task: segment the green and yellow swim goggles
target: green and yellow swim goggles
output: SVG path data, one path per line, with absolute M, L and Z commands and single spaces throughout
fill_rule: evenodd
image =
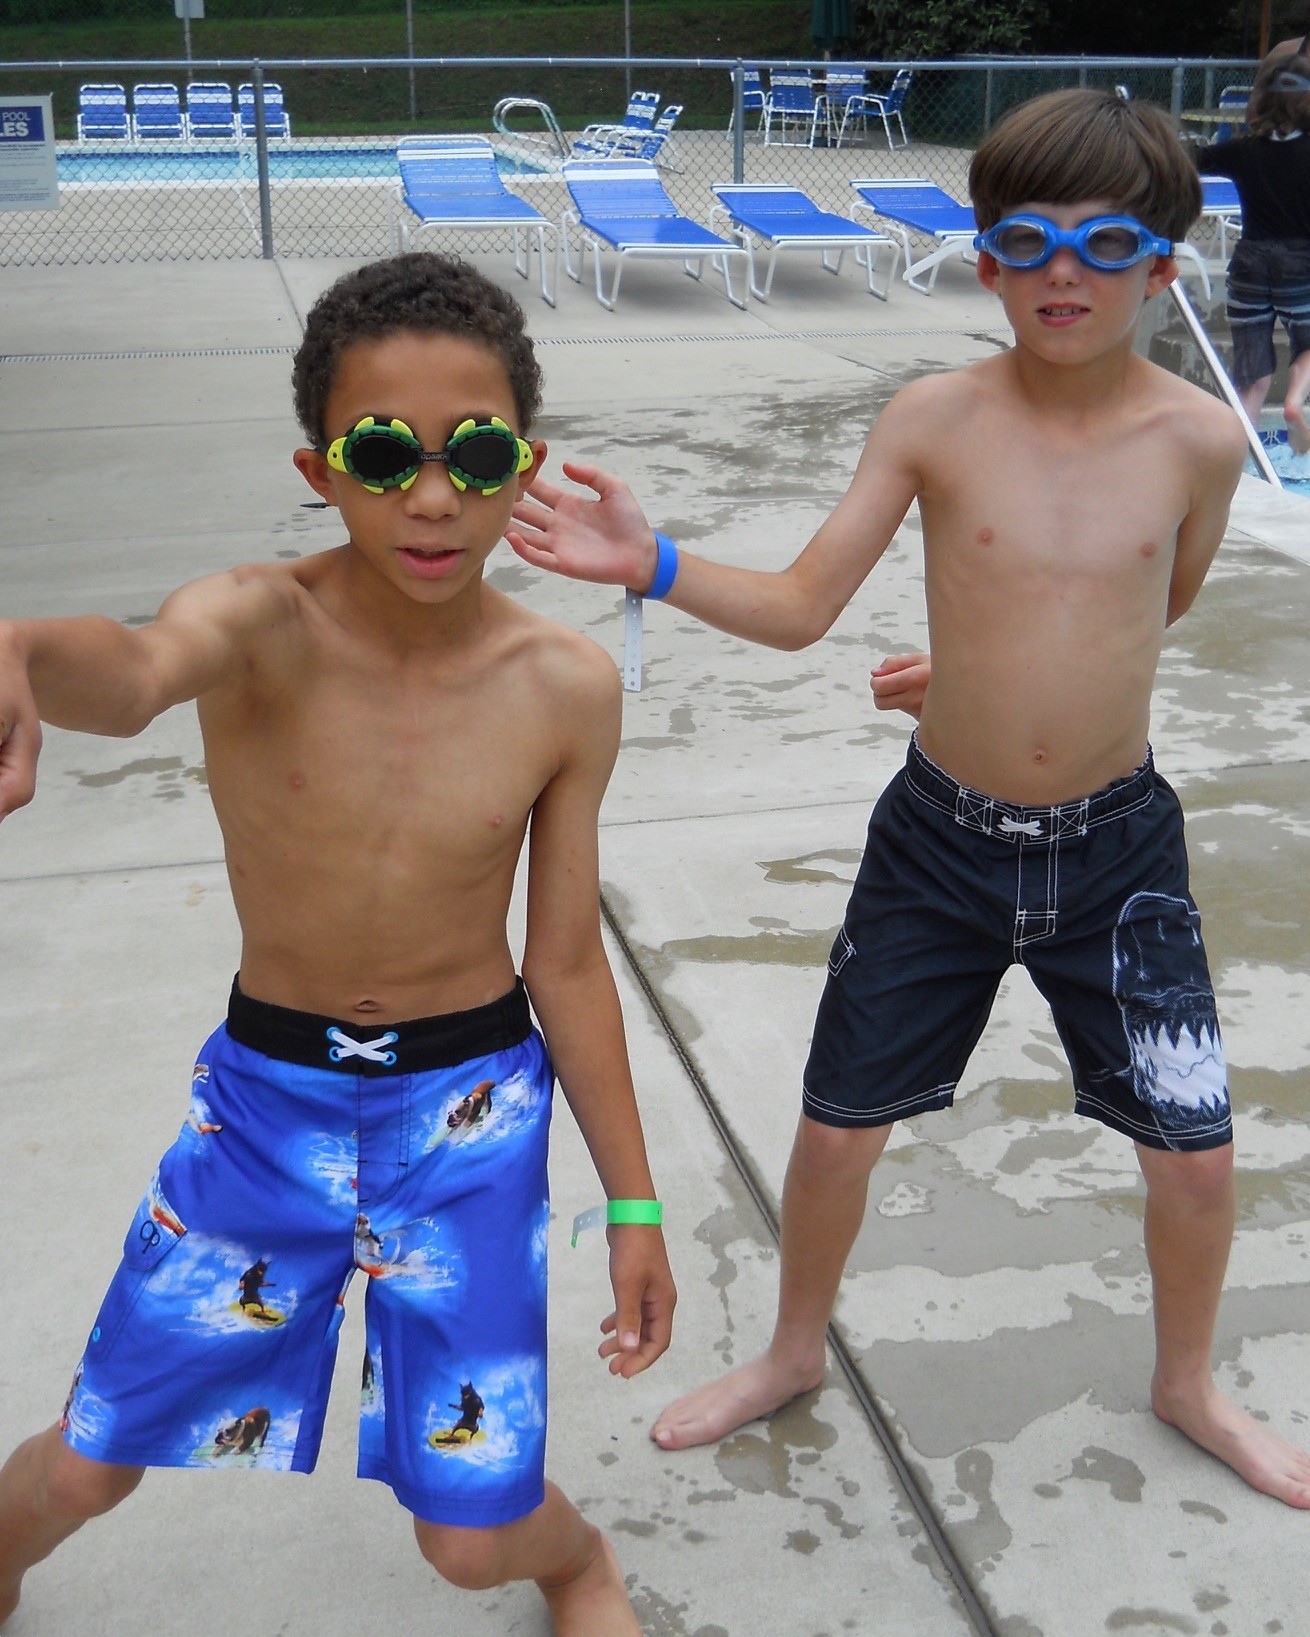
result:
M 532 466 L 534 457 L 530 446 L 495 415 L 485 424 L 469 418 L 458 425 L 443 450 L 426 451 L 408 425 L 396 418 L 384 419 L 370 415 L 361 419 L 347 434 L 334 440 L 325 453 L 329 466 L 351 476 L 376 495 L 390 488 L 409 489 L 417 479 L 423 462 L 445 463 L 451 481 L 458 490 L 477 489 L 487 496 L 496 493 L 508 480 Z

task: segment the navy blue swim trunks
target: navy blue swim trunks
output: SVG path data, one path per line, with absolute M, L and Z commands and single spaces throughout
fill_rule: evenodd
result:
M 357 1272 L 365 1276 L 366 1351 L 363 1369 L 358 1471 L 387 1483 L 412 1514 L 439 1525 L 494 1526 L 525 1515 L 543 1502 L 546 1393 L 547 1144 L 554 1077 L 520 982 L 507 997 L 470 1011 L 407 1023 L 363 1026 L 268 1005 L 233 990 L 228 1019 L 208 1040 L 194 1069 L 191 1112 L 139 1205 L 60 1422 L 70 1447 L 92 1458 L 129 1465 L 314 1469 L 347 1289 Z
M 1133 774 L 1080 801 L 1046 808 L 1010 805 L 959 785 L 912 742 L 905 767 L 889 784 L 871 817 L 866 851 L 833 949 L 804 1080 L 804 1112 L 821 1124 L 870 1127 L 950 1105 L 960 1076 L 988 1018 L 1001 978 L 1012 963 L 1022 963 L 1049 1004 L 1072 1070 L 1076 1109 L 1148 1147 L 1172 1150 L 1206 1149 L 1231 1141 L 1231 1118 L 1222 1044 L 1196 907 L 1189 893 L 1181 808 L 1150 758 Z

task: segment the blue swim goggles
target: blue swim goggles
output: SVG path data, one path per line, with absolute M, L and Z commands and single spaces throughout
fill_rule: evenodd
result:
M 1113 272 L 1127 269 L 1150 257 L 1171 255 L 1173 246 L 1130 216 L 1097 216 L 1068 231 L 1035 214 L 1008 216 L 974 238 L 974 249 L 987 252 L 1006 267 L 1027 270 L 1044 267 L 1060 248 L 1070 247 L 1083 265 L 1098 271 Z

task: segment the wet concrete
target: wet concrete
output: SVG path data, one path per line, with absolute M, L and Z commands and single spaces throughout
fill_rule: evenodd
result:
M 564 1248 L 562 1222 L 595 1195 L 580 1140 L 564 1118 L 554 1133 L 553 1472 L 616 1541 L 645 1631 L 667 1637 L 963 1634 L 971 1626 L 930 1535 L 843 1376 L 717 1448 L 665 1456 L 645 1436 L 663 1402 L 760 1348 L 772 1321 L 777 1251 L 683 1065 L 690 1065 L 775 1210 L 824 963 L 860 854 L 869 807 L 904 755 L 905 727 L 871 711 L 868 669 L 926 636 L 915 514 L 826 641 L 803 655 L 775 654 L 709 631 L 667 607 L 646 608 L 646 689 L 626 701 L 623 750 L 603 815 L 602 863 L 621 989 L 682 1298 L 676 1347 L 648 1378 L 616 1388 L 592 1356 L 605 1289 L 601 1247 Z M 1078 1118 L 1051 1018 L 1021 973 L 1006 980 L 952 1111 L 898 1128 L 870 1189 L 870 1209 L 839 1298 L 838 1323 L 864 1388 L 1003 1637 L 1300 1631 L 1309 1587 L 1306 1519 L 1261 1498 L 1152 1418 L 1146 1398 L 1152 1348 L 1138 1175 L 1129 1144 Z M 0 1442 L 53 1415 L 142 1183 L 180 1118 L 178 1079 L 220 1007 L 238 947 L 191 713 L 175 711 L 130 745 L 50 732 L 39 800 L 0 835 L 0 940 L 8 978 L 0 1003 L 0 1121 L 11 1222 L 42 1222 L 41 1257 L 10 1257 L 0 1278 L 27 1335 L 0 1345 Z M 1310 1151 L 1304 1097 L 1310 1050 L 1306 848 L 1310 837 L 1310 520 L 1244 483 L 1232 531 L 1197 608 L 1172 631 L 1160 670 L 1152 738 L 1182 798 L 1238 1106 L 1239 1228 L 1215 1350 L 1222 1385 L 1281 1430 L 1310 1439 Z M 558 456 L 600 459 L 623 471 L 662 528 L 728 562 L 785 563 L 843 488 L 870 420 L 903 379 L 995 351 L 1000 310 L 954 269 L 931 302 L 899 288 L 886 308 L 798 263 L 783 301 L 741 315 L 692 286 L 669 297 L 686 340 L 660 340 L 669 307 L 634 285 L 615 316 L 571 286 L 556 313 L 532 312 L 550 385 L 543 433 Z M 140 621 L 175 582 L 213 567 L 335 543 L 334 520 L 301 509 L 283 357 L 22 367 L 23 408 L 0 406 L 0 438 L 27 472 L 1 558 L 7 608 L 29 614 L 93 609 Z M 356 1335 L 350 1331 L 321 1471 L 312 1482 L 212 1483 L 164 1473 L 36 1576 L 15 1634 L 232 1629 L 223 1565 L 257 1547 L 276 1571 L 241 1615 L 252 1634 L 417 1629 L 435 1619 L 476 1636 L 545 1629 L 531 1593 L 453 1594 L 420 1564 L 386 1493 L 350 1478 Z M 13 288 L 35 310 L 32 350 L 201 345 L 243 334 L 282 345 L 334 264 L 62 272 L 50 302 L 20 273 Z M 604 590 L 538 578 L 505 552 L 494 582 L 622 654 L 617 598 Z M 147 452 L 179 470 L 204 445 L 166 500 L 145 480 Z M 836 337 L 832 288 L 849 302 Z M 76 425 L 56 458 L 51 428 Z

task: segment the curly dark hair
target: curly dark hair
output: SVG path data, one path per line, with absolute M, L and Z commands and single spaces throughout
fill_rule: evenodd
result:
M 296 415 L 313 448 L 326 450 L 325 407 L 341 356 L 348 347 L 361 340 L 382 338 L 403 331 L 466 337 L 481 343 L 497 354 L 505 366 L 513 392 L 521 436 L 527 433 L 541 408 L 543 381 L 521 307 L 510 295 L 465 261 L 428 252 L 412 252 L 372 263 L 343 275 L 319 297 L 309 312 L 303 337 L 293 362 L 292 382 Z
M 972 158 L 968 185 L 976 219 L 983 232 L 1023 203 L 1073 204 L 1103 198 L 1174 243 L 1183 239 L 1201 211 L 1201 192 L 1197 170 L 1169 117 L 1160 109 L 1109 90 L 1071 88 L 1043 95 L 1013 109 L 986 136 Z

